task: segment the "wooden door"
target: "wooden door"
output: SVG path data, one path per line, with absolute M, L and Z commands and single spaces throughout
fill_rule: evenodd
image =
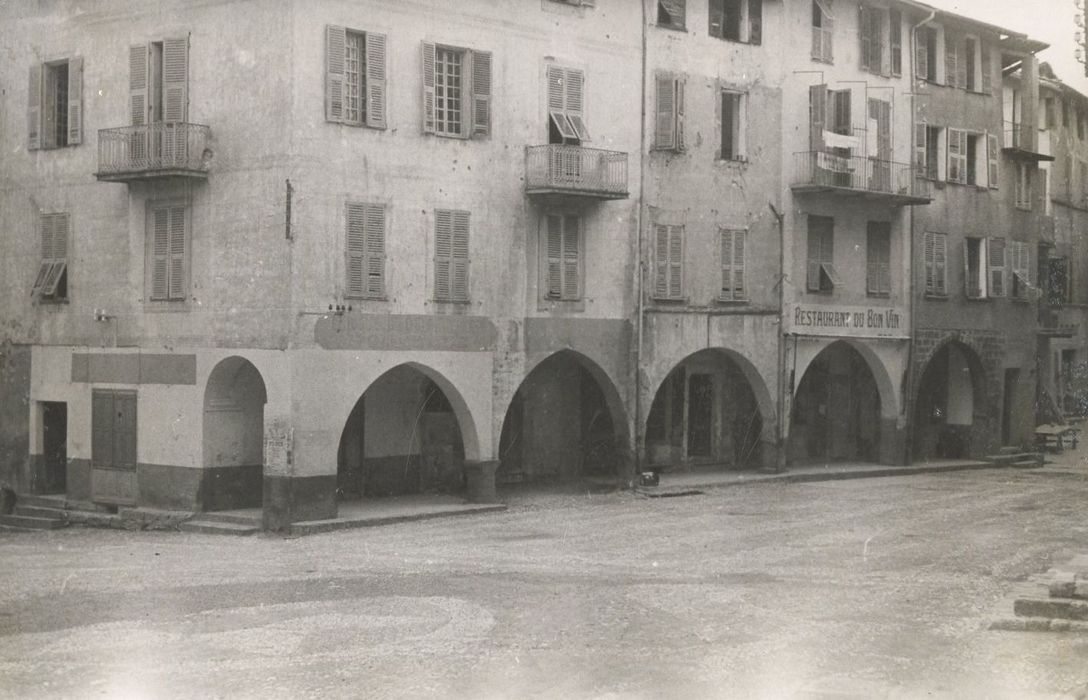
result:
M 137 414 L 136 393 L 131 391 L 94 390 L 92 396 L 92 499 L 96 502 L 130 505 L 136 503 L 136 452 Z

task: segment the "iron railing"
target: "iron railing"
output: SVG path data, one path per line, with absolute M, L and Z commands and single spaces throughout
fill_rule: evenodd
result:
M 610 197 L 626 197 L 628 193 L 628 153 L 568 145 L 550 144 L 526 147 L 526 191 L 530 193 L 544 193 L 560 191 Z
M 1034 136 L 1032 125 L 1028 123 L 1013 121 L 1004 121 L 1004 128 L 1003 147 L 1013 149 L 1032 152 L 1036 151 L 1033 136 Z
M 807 151 L 794 154 L 795 166 L 792 186 L 796 188 L 808 186 L 820 188 L 839 188 L 923 200 L 931 199 L 930 182 L 921 178 L 913 165 L 861 156 L 850 156 L 818 151 Z
M 200 175 L 207 172 L 208 163 L 205 153 L 211 132 L 208 126 L 182 122 L 157 122 L 151 124 L 99 130 L 98 138 L 98 176 L 173 174 L 191 174 Z

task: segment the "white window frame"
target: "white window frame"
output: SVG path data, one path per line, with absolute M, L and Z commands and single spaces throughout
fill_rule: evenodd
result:
M 724 133 L 724 115 L 722 107 L 725 95 L 735 96 L 734 111 L 732 128 L 733 152 L 728 158 L 720 144 L 718 156 L 720 160 L 736 162 L 747 162 L 747 156 L 748 124 L 749 126 L 748 111 L 749 95 L 747 91 L 727 86 L 720 87 L 718 103 L 719 135 Z
M 423 132 L 437 137 L 462 139 L 489 138 L 491 133 L 494 98 L 493 88 L 494 84 L 492 56 L 491 52 L 438 42 L 424 41 L 421 45 L 422 52 L 423 90 Z M 459 106 L 461 117 L 457 131 L 447 130 L 450 120 L 438 121 L 438 55 L 440 51 L 459 56 L 461 65 Z

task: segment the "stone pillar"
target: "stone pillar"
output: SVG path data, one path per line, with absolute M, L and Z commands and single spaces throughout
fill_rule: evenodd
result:
M 493 503 L 497 502 L 495 473 L 499 465 L 499 460 L 484 460 L 482 461 L 466 461 L 464 467 L 467 479 L 466 499 L 472 503 Z

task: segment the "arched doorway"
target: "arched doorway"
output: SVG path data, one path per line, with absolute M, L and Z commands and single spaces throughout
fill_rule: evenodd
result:
M 209 376 L 204 397 L 203 418 L 203 463 L 205 469 L 201 495 L 202 507 L 207 511 L 262 507 L 263 481 L 264 406 L 267 400 L 266 386 L 260 373 L 252 363 L 240 356 L 231 356 L 219 362 Z
M 366 389 L 349 414 L 342 431 L 337 454 L 337 496 L 340 501 L 374 497 L 399 496 L 423 493 L 456 493 L 464 489 L 465 431 L 474 431 L 463 400 L 447 380 L 430 369 L 412 364 L 404 364 L 385 372 Z
M 872 369 L 860 352 L 847 342 L 837 341 L 824 348 L 810 363 L 796 389 L 792 408 L 788 448 L 789 462 L 797 464 L 840 461 L 880 461 L 882 398 Z
M 976 422 L 976 411 L 982 408 L 982 365 L 977 355 L 966 345 L 953 341 L 942 345 L 928 361 L 919 381 L 913 419 L 912 454 L 914 459 L 947 458 L 968 458 L 972 453 L 972 432 Z
M 764 418 L 750 377 L 730 354 L 719 350 L 709 349 L 695 353 L 679 363 L 666 377 L 655 394 L 647 420 L 645 436 L 647 462 L 652 468 L 679 465 L 724 468 L 759 468 L 763 462 L 761 437 L 764 429 Z M 767 393 L 760 381 L 758 388 Z
M 628 434 L 626 417 L 618 391 L 606 373 L 590 359 L 574 351 L 564 350 L 550 356 L 538 364 L 522 381 L 507 410 L 500 435 L 497 480 L 499 484 L 570 480 L 586 477 L 616 477 L 624 467 L 623 458 Z

